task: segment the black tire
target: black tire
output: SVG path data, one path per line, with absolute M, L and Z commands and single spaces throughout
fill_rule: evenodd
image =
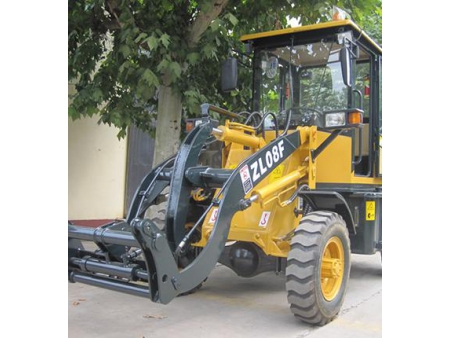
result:
M 288 256 L 286 274 L 287 280 L 286 284 L 288 302 L 292 313 L 306 323 L 322 326 L 328 323 L 338 314 L 343 302 L 350 271 L 350 242 L 347 228 L 345 222 L 339 214 L 328 211 L 314 211 L 303 217 L 299 224 L 291 241 L 290 252 Z M 322 278 L 322 272 L 334 275 L 329 278 Z M 326 271 L 327 264 L 331 261 L 333 265 L 330 269 Z
M 164 231 L 165 224 L 165 220 L 167 209 L 168 202 L 166 197 L 162 201 L 158 201 L 158 198 L 153 205 L 149 206 L 147 210 L 145 211 L 144 218 L 147 218 L 154 222 L 159 229 Z M 170 187 L 166 187 L 160 194 L 160 196 L 168 195 L 170 191 Z
M 165 201 L 158 204 L 153 205 L 148 208 L 146 212 L 145 217 L 151 219 L 157 226 L 160 230 L 165 231 L 165 220 L 167 209 L 167 203 L 169 202 Z M 185 249 L 182 256 L 178 260 L 178 267 L 181 269 L 187 267 L 199 254 L 202 248 L 194 247 L 188 245 Z M 202 287 L 207 278 L 198 285 L 192 289 L 183 293 L 182 293 L 177 296 L 184 296 L 189 295 L 194 293 Z M 169 194 L 169 188 L 165 188 L 161 194 Z
M 178 267 L 180 268 L 184 268 L 188 266 L 200 253 L 202 249 L 203 248 L 189 246 L 183 256 L 178 261 Z M 177 296 L 184 296 L 192 294 L 199 290 L 203 285 L 203 284 L 207 279 L 206 277 L 202 282 L 192 289 L 183 293 L 181 293 Z

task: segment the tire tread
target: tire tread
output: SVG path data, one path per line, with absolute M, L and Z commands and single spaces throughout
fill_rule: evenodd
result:
M 299 225 L 295 231 L 291 243 L 291 249 L 287 259 L 286 278 L 287 299 L 292 313 L 303 321 L 309 324 L 322 326 L 331 321 L 335 316 L 328 316 L 323 313 L 319 306 L 316 291 L 314 291 L 321 286 L 315 284 L 321 282 L 314 279 L 315 275 L 316 265 L 321 255 L 320 249 L 321 241 L 327 229 L 335 223 L 340 223 L 344 225 L 347 239 L 349 243 L 347 228 L 341 216 L 336 213 L 328 211 L 314 211 L 303 217 Z

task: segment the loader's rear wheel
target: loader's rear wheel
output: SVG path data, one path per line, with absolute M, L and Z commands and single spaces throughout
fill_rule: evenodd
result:
M 350 270 L 350 242 L 346 225 L 341 216 L 336 213 L 327 211 L 315 211 L 308 214 L 302 218 L 291 241 L 291 249 L 288 257 L 286 273 L 287 278 L 286 287 L 288 294 L 288 300 L 292 313 L 306 323 L 322 326 L 331 321 L 338 313 L 343 302 Z

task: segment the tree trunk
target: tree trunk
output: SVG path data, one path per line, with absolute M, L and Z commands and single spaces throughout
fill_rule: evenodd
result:
M 159 89 L 158 102 L 157 122 L 155 140 L 155 148 L 153 162 L 154 167 L 178 151 L 180 140 L 180 132 L 182 113 L 182 109 L 181 94 L 169 86 L 166 86 L 162 84 Z
M 163 78 L 163 84 L 160 85 L 158 99 L 157 125 L 155 139 L 155 148 L 153 162 L 154 167 L 178 151 L 180 140 L 180 132 L 182 113 L 182 107 L 181 94 L 171 88 L 168 73 Z M 187 33 L 187 40 L 189 48 L 194 48 L 197 44 L 203 34 L 210 24 L 222 11 L 228 2 L 228 0 L 209 0 L 209 6 L 204 6 L 210 10 L 204 11 L 200 11 L 194 22 Z

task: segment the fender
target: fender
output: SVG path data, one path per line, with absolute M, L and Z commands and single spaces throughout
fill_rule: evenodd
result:
M 356 234 L 356 230 L 353 218 L 349 206 L 344 197 L 340 194 L 336 192 L 325 191 L 315 190 L 310 191 L 300 191 L 297 196 L 304 198 L 313 210 L 326 210 L 335 212 L 341 215 L 345 221 L 350 234 Z

